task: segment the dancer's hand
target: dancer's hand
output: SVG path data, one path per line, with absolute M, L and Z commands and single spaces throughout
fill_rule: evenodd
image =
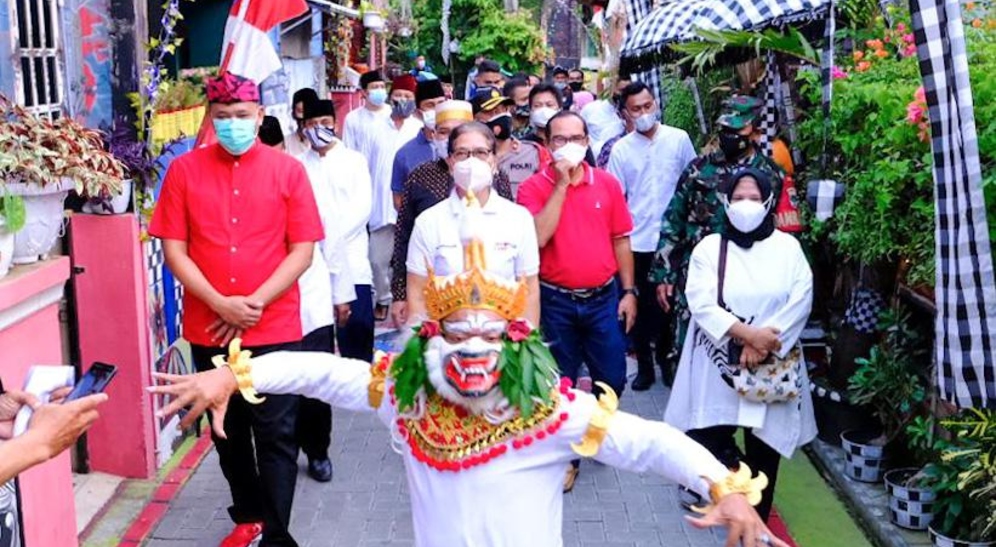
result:
M 730 494 L 721 498 L 715 507 L 702 517 L 686 517 L 693 526 L 700 529 L 712 528 L 718 526 L 725 527 L 729 530 L 725 547 L 734 547 L 738 545 L 745 547 L 789 547 L 787 543 L 777 538 L 765 524 L 743 494 Z
M 151 386 L 146 389 L 152 393 L 168 395 L 173 397 L 169 404 L 156 414 L 160 418 L 169 416 L 186 407 L 192 407 L 179 423 L 180 430 L 188 427 L 207 410 L 212 410 L 211 422 L 214 432 L 221 438 L 227 438 L 223 427 L 229 399 L 238 389 L 238 384 L 234 374 L 229 367 L 222 367 L 214 370 L 188 375 L 180 375 L 153 373 L 154 378 L 159 381 L 160 385 Z

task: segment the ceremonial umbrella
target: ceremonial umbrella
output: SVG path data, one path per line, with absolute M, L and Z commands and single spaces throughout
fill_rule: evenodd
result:
M 760 30 L 770 27 L 777 27 L 790 23 L 805 22 L 825 18 L 831 6 L 831 0 L 675 0 L 662 4 L 636 23 L 629 33 L 621 52 L 621 63 L 624 68 L 634 70 L 656 65 L 673 59 L 674 53 L 668 48 L 671 44 L 691 41 L 698 38 L 697 29 L 712 30 Z

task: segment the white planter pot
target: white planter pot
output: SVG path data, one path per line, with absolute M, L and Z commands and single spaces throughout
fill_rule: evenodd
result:
M 41 258 L 46 257 L 62 231 L 63 223 L 63 203 L 68 193 L 75 185 L 71 179 L 64 179 L 59 183 L 42 186 L 30 183 L 8 182 L 5 187 L 9 193 L 22 196 L 25 205 L 26 219 L 25 226 L 14 236 L 15 246 L 13 257 L 13 264 L 27 264 L 36 262 Z
M 381 30 L 385 27 L 383 18 L 380 13 L 372 12 L 368 12 L 363 15 L 363 24 L 365 28 L 376 32 Z
M 8 274 L 12 264 L 15 242 L 15 235 L 7 231 L 5 227 L 5 220 L 0 217 L 0 279 Z
M 86 213 L 107 215 L 112 214 L 121 214 L 127 212 L 128 206 L 131 201 L 133 183 L 131 179 L 126 179 L 122 181 L 122 193 L 109 199 L 98 199 L 88 200 L 82 207 L 82 212 Z

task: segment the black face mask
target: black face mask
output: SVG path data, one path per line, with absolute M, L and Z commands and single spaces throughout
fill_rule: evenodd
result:
M 512 118 L 509 114 L 503 114 L 489 121 L 485 124 L 495 135 L 496 139 L 503 141 L 511 138 Z M 497 132 L 494 131 L 498 128 Z
M 572 91 L 577 92 L 581 91 L 583 86 L 583 82 L 570 82 L 569 85 Z
M 724 131 L 719 134 L 719 144 L 720 148 L 727 160 L 732 161 L 736 160 L 743 156 L 749 149 L 749 137 L 735 133 L 727 132 Z
M 530 107 L 527 103 L 526 105 L 517 106 L 515 110 L 514 115 L 519 118 L 524 118 L 529 119 L 531 111 Z

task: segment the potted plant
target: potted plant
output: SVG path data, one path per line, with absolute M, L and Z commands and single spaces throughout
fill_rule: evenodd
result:
M 25 213 L 23 200 L 20 196 L 4 193 L 0 197 L 0 278 L 6 276 L 12 266 L 14 247 L 14 234 L 24 227 Z
M 385 17 L 384 10 L 379 8 L 371 2 L 364 0 L 360 6 L 360 11 L 364 27 L 373 32 L 379 32 L 385 28 Z
M 105 132 L 103 136 L 109 153 L 123 165 L 125 178 L 122 182 L 122 192 L 116 196 L 99 196 L 90 198 L 83 206 L 83 212 L 97 214 L 118 214 L 125 213 L 132 202 L 133 189 L 136 185 L 140 188 L 151 188 L 156 182 L 155 178 L 158 172 L 158 166 L 147 144 L 138 139 L 135 130 L 126 123 L 117 123 L 113 130 Z
M 893 469 L 885 473 L 883 478 L 890 498 L 889 504 L 891 521 L 898 526 L 915 530 L 926 530 L 932 521 L 933 517 L 936 494 L 933 489 L 933 481 L 926 471 L 924 465 L 935 458 L 941 447 L 934 434 L 935 422 L 932 416 L 916 416 L 906 428 L 907 443 L 919 466 Z
M 36 261 L 50 250 L 62 229 L 63 201 L 70 190 L 74 190 L 82 197 L 112 196 L 120 193 L 124 169 L 120 162 L 104 149 L 100 134 L 67 117 L 52 120 L 34 115 L 0 95 L 0 155 L 5 160 L 0 166 L 0 181 L 4 194 L 22 196 L 25 209 L 25 225 L 15 236 L 14 264 L 24 264 Z
M 966 409 L 959 415 L 941 422 L 951 439 L 940 443 L 942 449 L 939 458 L 926 466 L 924 473 L 931 478 L 933 488 L 937 496 L 934 521 L 929 529 L 932 544 L 938 547 L 984 547 L 996 545 L 996 410 Z
M 907 425 L 922 409 L 922 404 L 926 397 L 925 383 L 921 376 L 921 363 L 926 352 L 920 345 L 920 336 L 910 325 L 908 312 L 899 307 L 882 312 L 879 327 L 883 332 L 882 340 L 871 349 L 870 356 L 856 360 L 857 367 L 849 382 L 850 400 L 856 404 L 869 406 L 881 425 L 881 430 L 850 430 L 840 434 L 846 455 L 845 473 L 853 479 L 865 482 L 877 482 L 881 480 L 887 445 L 903 432 Z

